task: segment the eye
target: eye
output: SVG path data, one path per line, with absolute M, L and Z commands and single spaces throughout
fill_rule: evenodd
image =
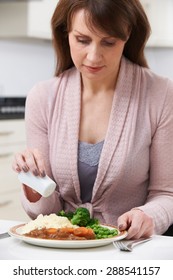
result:
M 101 42 L 102 44 L 102 45 L 110 47 L 115 46 L 116 42 L 115 41 L 111 41 L 105 40 Z
M 82 43 L 80 44 L 86 45 L 90 43 L 90 40 L 87 38 L 82 37 L 80 36 L 81 37 L 77 36 L 76 38 L 77 42 Z

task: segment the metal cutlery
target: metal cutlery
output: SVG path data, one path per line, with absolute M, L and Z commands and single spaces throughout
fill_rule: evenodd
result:
M 130 240 L 114 241 L 113 243 L 115 247 L 122 251 L 127 251 L 131 252 L 133 249 L 133 247 L 139 244 L 147 242 L 151 240 L 152 238 L 141 238 L 137 240 Z
M 0 233 L 0 239 L 6 238 L 11 236 L 6 232 L 4 233 Z

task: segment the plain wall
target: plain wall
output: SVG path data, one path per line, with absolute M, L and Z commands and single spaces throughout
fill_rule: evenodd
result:
M 156 48 L 147 47 L 145 51 L 146 57 L 148 61 L 149 65 L 149 66 L 155 73 L 168 77 L 173 80 L 173 47 L 154 47 Z
M 34 40 L 29 39 L 21 40 L 17 39 L 13 40 L 2 40 L 1 38 L 0 43 L 0 95 L 19 96 L 26 96 L 28 92 L 33 85 L 39 81 L 47 79 L 53 76 L 54 72 L 54 52 L 50 41 L 33 39 Z

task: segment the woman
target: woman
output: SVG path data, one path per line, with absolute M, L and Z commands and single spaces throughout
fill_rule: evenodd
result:
M 128 238 L 148 237 L 154 233 L 161 234 L 173 223 L 173 113 L 173 82 L 165 78 L 159 77 L 148 69 L 144 54 L 144 48 L 150 33 L 150 27 L 144 11 L 139 0 L 59 0 L 52 19 L 53 40 L 57 61 L 55 77 L 49 80 L 37 84 L 28 95 L 26 105 L 26 119 L 27 150 L 16 155 L 12 168 L 17 172 L 30 170 L 35 176 L 44 176 L 48 174 L 57 184 L 56 190 L 49 198 L 44 198 L 27 186 L 23 186 L 22 193 L 22 202 L 25 210 L 31 218 L 35 218 L 39 213 L 47 214 L 61 210 L 69 211 L 81 206 L 87 207 L 92 215 L 104 223 L 118 225 L 121 230 L 128 230 Z

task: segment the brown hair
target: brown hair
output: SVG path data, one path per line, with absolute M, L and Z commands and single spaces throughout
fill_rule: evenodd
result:
M 144 67 L 148 67 L 144 54 L 144 48 L 150 34 L 150 25 L 146 15 L 142 6 L 138 0 L 59 0 L 51 20 L 53 41 L 57 59 L 55 75 L 57 76 L 74 65 L 70 53 L 70 49 L 68 39 L 68 33 L 71 27 L 72 18 L 76 11 L 83 9 L 86 11 L 88 26 L 93 30 L 99 29 L 99 30 L 103 31 L 111 36 L 119 38 L 122 40 L 127 41 L 124 48 L 123 55 L 133 62 Z M 127 27 L 130 32 L 130 36 L 128 40 Z

